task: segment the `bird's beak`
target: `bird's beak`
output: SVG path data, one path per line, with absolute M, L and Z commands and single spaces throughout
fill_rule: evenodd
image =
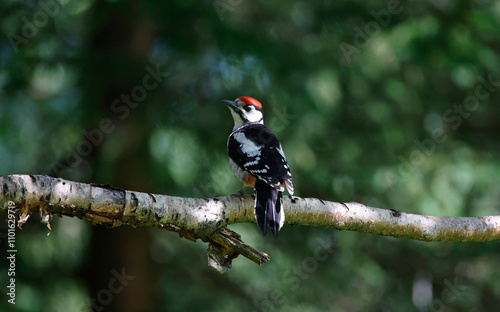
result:
M 223 100 L 230 109 L 237 110 L 238 108 L 237 104 L 236 103 L 236 102 L 228 100 Z

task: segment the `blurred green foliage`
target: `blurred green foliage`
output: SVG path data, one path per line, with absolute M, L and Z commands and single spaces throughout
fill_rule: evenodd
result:
M 493 1 L 394 1 L 274 2 L 234 0 L 194 1 L 59 1 L 26 1 L 4 0 L 0 4 L 0 174 L 46 174 L 83 182 L 105 183 L 124 188 L 180 196 L 210 197 L 235 193 L 240 187 L 228 164 L 225 144 L 233 122 L 222 100 L 249 94 L 264 103 L 267 124 L 280 138 L 292 170 L 297 195 L 340 201 L 357 201 L 374 206 L 430 215 L 466 216 L 497 215 L 500 207 L 500 136 L 500 56 L 500 3 Z M 80 220 L 55 218 L 51 235 L 46 237 L 47 228 L 32 219 L 17 235 L 16 306 L 10 305 L 2 294 L 1 311 L 484 311 L 497 311 L 500 302 L 499 243 L 428 243 L 313 228 L 284 226 L 278 239 L 262 238 L 256 225 L 244 224 L 232 226 L 252 245 L 270 254 L 272 261 L 260 267 L 244 259 L 236 259 L 232 270 L 222 277 L 206 265 L 206 244 L 178 239 L 177 235 L 156 230 L 125 228 L 111 229 L 94 228 Z M 0 284 L 7 285 L 7 261 L 1 257 Z M 113 277 L 123 269 L 134 279 L 123 284 Z M 6 225 L 2 223 L 0 240 L 5 243 Z

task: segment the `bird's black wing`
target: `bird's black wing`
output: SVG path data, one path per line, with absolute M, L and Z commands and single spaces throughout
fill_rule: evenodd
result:
M 280 143 L 276 137 L 268 128 L 261 124 L 257 123 L 252 123 L 239 128 L 231 134 L 228 141 L 228 147 L 229 157 L 241 168 L 247 171 L 260 180 L 265 182 L 280 191 L 284 191 L 283 182 L 285 182 L 290 193 L 293 194 L 293 186 L 291 182 L 291 173 Z

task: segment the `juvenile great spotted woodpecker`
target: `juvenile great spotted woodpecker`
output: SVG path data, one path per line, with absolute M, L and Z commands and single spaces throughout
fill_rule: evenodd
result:
M 237 177 L 247 186 L 252 186 L 255 191 L 255 205 L 254 214 L 258 225 L 265 237 L 269 225 L 275 238 L 277 238 L 278 232 L 284 223 L 285 218 L 282 205 L 282 194 L 285 189 L 292 195 L 294 191 L 289 167 L 280 143 L 276 137 L 263 123 L 263 111 L 262 104 L 254 98 L 242 95 L 233 101 L 223 100 L 229 108 L 234 120 L 234 128 L 228 139 L 227 145 L 231 165 Z

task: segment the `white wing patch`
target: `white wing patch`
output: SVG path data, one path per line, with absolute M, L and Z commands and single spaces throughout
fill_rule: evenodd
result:
M 253 141 L 247 138 L 244 133 L 240 132 L 236 132 L 233 136 L 238 143 L 240 143 L 241 151 L 250 157 L 254 157 L 262 155 L 261 154 L 261 147 L 256 145 Z

